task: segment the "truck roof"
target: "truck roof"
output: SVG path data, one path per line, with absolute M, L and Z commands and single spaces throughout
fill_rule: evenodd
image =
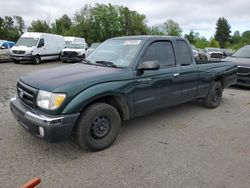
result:
M 175 36 L 169 36 L 153 35 L 137 35 L 133 36 L 129 36 L 117 37 L 111 39 L 123 39 L 127 40 L 126 39 L 130 40 L 134 39 L 132 40 L 140 40 L 155 39 L 166 39 L 170 40 L 183 39 L 183 38 Z

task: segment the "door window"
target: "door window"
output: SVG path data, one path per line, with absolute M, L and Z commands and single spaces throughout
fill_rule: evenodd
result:
M 39 48 L 44 46 L 44 39 L 42 37 L 39 42 L 38 47 Z
M 178 52 L 178 59 L 179 63 L 183 65 L 187 65 L 192 64 L 192 60 L 191 53 L 187 44 L 184 40 L 177 40 L 176 43 L 177 48 Z
M 160 68 L 168 67 L 171 66 L 175 65 L 175 58 L 173 48 L 171 42 L 167 41 L 159 41 L 151 44 L 148 48 L 144 56 L 143 61 L 158 61 L 160 64 Z

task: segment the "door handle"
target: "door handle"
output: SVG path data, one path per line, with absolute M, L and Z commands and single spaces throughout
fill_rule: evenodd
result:
M 174 73 L 173 76 L 176 77 L 180 75 L 180 73 Z

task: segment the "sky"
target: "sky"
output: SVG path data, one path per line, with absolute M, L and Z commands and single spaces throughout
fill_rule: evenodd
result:
M 132 10 L 135 10 L 146 16 L 147 24 L 150 26 L 162 23 L 168 19 L 172 19 L 180 25 L 183 31 L 183 35 L 187 33 L 192 29 L 196 32 L 199 32 L 201 36 L 204 36 L 208 39 L 215 34 L 215 24 L 219 17 L 225 17 L 231 26 L 232 33 L 237 30 L 243 32 L 250 29 L 250 0 L 204 0 L 206 1 L 198 0 L 147 0 L 73 0 L 62 0 L 58 1 L 48 0 L 0 0 L 0 16 L 13 16 L 15 15 L 22 16 L 25 22 L 26 26 L 29 26 L 32 20 L 41 19 L 52 22 L 64 14 L 66 14 L 73 18 L 74 13 L 86 4 L 96 5 L 94 3 L 106 4 L 110 3 L 114 5 L 120 5 L 125 6 Z

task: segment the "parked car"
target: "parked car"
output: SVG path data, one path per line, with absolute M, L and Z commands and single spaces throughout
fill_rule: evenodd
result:
M 62 49 L 61 56 L 61 61 L 64 62 L 73 62 L 82 61 L 85 57 L 85 56 L 87 49 L 87 43 L 70 43 L 72 44 L 68 44 L 68 45 L 63 51 Z
M 39 64 L 41 61 L 46 60 L 59 59 L 61 51 L 65 48 L 65 42 L 63 37 L 59 35 L 55 35 L 46 33 L 28 32 L 25 32 L 19 39 L 15 45 L 11 50 L 11 54 L 10 56 L 12 60 L 16 63 L 20 63 L 20 61 L 32 61 L 36 64 Z
M 9 61 L 10 59 L 10 54 L 11 50 L 10 50 L 15 44 L 15 43 L 11 41 L 1 40 L 0 41 L 0 62 L 5 61 Z
M 231 49 L 226 49 L 222 48 L 220 49 L 223 54 L 224 59 L 225 58 L 232 55 L 235 51 L 234 51 Z
M 66 45 L 67 48 L 69 44 L 70 45 L 72 43 L 78 43 L 87 44 L 85 40 L 85 38 L 76 37 L 72 36 L 65 36 L 64 38 Z M 88 46 L 87 47 L 88 49 Z
M 227 62 L 206 63 L 196 64 L 191 47 L 186 40 L 178 37 L 156 36 L 129 36 L 110 39 L 104 42 L 85 59 L 80 63 L 34 72 L 20 78 L 17 83 L 17 96 L 11 99 L 10 105 L 11 111 L 22 127 L 36 137 L 52 142 L 62 141 L 74 135 L 80 146 L 95 151 L 106 148 L 112 144 L 116 138 L 120 129 L 122 120 L 127 120 L 150 113 L 160 109 L 199 99 L 203 99 L 205 107 L 216 108 L 221 103 L 223 89 L 236 82 L 237 66 Z
M 193 45 L 191 45 L 193 53 L 194 56 L 196 61 L 207 61 L 208 59 L 208 55 L 200 50 L 200 49 L 195 48 L 195 46 Z
M 241 48 L 237 51 L 230 57 L 226 57 L 228 58 L 224 59 L 238 65 L 237 81 L 236 85 L 248 87 L 250 88 L 250 45 L 247 45 Z
M 209 60 L 219 60 L 223 58 L 224 56 L 223 57 L 223 52 L 218 48 L 205 48 L 205 53 L 207 53 L 209 57 L 208 56 Z
M 92 43 L 90 47 L 88 49 L 86 53 L 86 57 L 94 51 L 101 43 Z

